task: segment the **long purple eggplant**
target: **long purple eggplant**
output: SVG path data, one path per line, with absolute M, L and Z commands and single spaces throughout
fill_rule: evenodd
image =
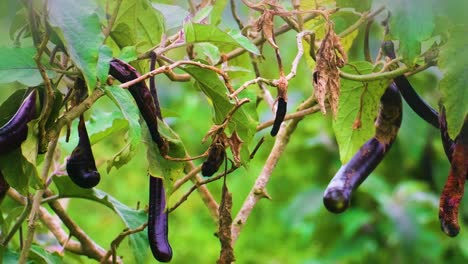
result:
M 148 221 L 148 237 L 151 250 L 155 259 L 161 262 L 169 262 L 172 258 L 172 249 L 168 240 L 168 214 L 166 208 L 166 202 L 165 191 L 163 183 L 163 179 L 149 175 L 149 198 Z
M 27 96 L 17 111 L 9 121 L 4 125 L 0 129 L 0 155 L 7 153 L 21 146 L 21 143 L 27 138 L 28 128 L 27 124 L 35 117 L 36 113 L 36 91 L 32 90 Z
M 133 97 L 148 128 L 153 141 L 157 144 L 160 150 L 164 148 L 164 141 L 160 135 L 158 129 L 158 114 L 153 97 L 145 82 L 143 81 L 129 87 L 128 89 Z M 130 81 L 139 77 L 141 75 L 130 65 L 122 61 L 117 59 L 113 59 L 110 63 L 110 67 L 109 74 L 111 75 L 122 83 Z
M 323 199 L 324 204 L 329 211 L 335 213 L 340 213 L 345 211 L 349 206 L 352 193 L 368 176 L 377 166 L 382 160 L 392 145 L 398 132 L 402 119 L 402 102 L 397 87 L 392 83 L 386 90 L 381 99 L 380 108 L 376 122 L 376 134 L 362 146 L 349 162 L 342 166 L 333 178 L 325 191 Z

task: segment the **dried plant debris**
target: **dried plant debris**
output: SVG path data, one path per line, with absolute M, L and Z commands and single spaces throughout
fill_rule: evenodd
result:
M 326 34 L 317 52 L 316 59 L 316 66 L 313 75 L 313 82 L 315 91 L 315 95 L 320 106 L 322 113 L 326 114 L 325 99 L 329 101 L 334 117 L 337 113 L 340 91 L 340 85 L 339 68 L 343 67 L 347 61 L 347 56 L 340 42 L 340 39 L 334 31 L 334 27 L 332 22 L 328 22 L 326 28 Z

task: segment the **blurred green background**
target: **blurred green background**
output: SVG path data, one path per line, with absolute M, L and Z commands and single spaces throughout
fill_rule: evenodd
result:
M 438 131 L 421 120 L 405 104 L 403 121 L 398 138 L 385 159 L 361 186 L 352 198 L 352 207 L 339 216 L 328 212 L 322 204 L 322 195 L 329 181 L 340 166 L 338 151 L 331 127 L 331 117 L 318 113 L 305 118 L 299 125 L 272 176 L 267 188 L 272 199 L 259 202 L 245 225 L 235 246 L 237 263 L 258 264 L 296 263 L 300 264 L 335 263 L 466 263 L 468 259 L 468 240 L 466 198 L 462 202 L 460 212 L 461 232 L 456 238 L 448 238 L 440 229 L 438 218 L 438 199 L 449 170 L 449 164 L 443 152 Z M 170 215 L 169 237 L 174 253 L 172 263 L 214 263 L 219 256 L 220 244 L 215 234 L 217 227 L 195 191 L 185 203 Z M 158 76 L 157 81 L 162 107 L 174 112 L 165 120 L 181 137 L 190 154 L 201 154 L 209 145 L 200 143 L 211 125 L 211 108 L 204 95 L 189 83 L 172 83 L 164 76 Z M 92 146 L 103 179 L 98 187 L 130 207 L 147 206 L 148 188 L 146 150 L 141 146 L 136 157 L 121 169 L 106 172 L 106 162 L 123 146 L 124 132 L 105 139 Z M 102 247 L 109 248 L 112 240 L 124 229 L 124 225 L 112 211 L 99 204 L 80 199 L 68 200 L 67 209 L 73 219 Z M 255 142 L 263 135 L 266 139 L 248 169 L 242 168 L 228 176 L 228 186 L 233 195 L 233 214 L 236 214 L 260 172 L 274 142 L 266 130 L 258 133 Z M 311 72 L 302 60 L 297 77 L 289 85 L 289 112 L 312 93 Z M 411 84 L 435 107 L 439 97 L 436 87 L 439 74 L 435 67 L 410 78 Z M 104 96 L 87 113 L 89 131 L 93 131 L 93 126 L 100 127 L 105 122 L 104 113 L 119 110 Z M 296 52 L 289 44 L 296 34 L 289 33 L 277 38 L 288 69 Z M 277 76 L 274 57 L 270 47 L 264 46 L 265 60 L 260 63 L 262 74 L 268 78 Z M 0 103 L 4 101 L 19 86 L 15 84 L 0 85 Z M 133 263 L 132 255 L 126 241 L 119 247 L 118 254 L 124 256 L 125 263 Z M 377 25 L 373 29 L 371 47 L 375 54 L 379 45 L 380 29 Z M 88 263 L 92 260 L 66 253 L 65 263 Z M 76 139 L 61 145 L 62 162 L 76 144 Z M 259 119 L 264 121 L 272 118 L 271 111 L 262 103 L 259 107 Z M 350 52 L 351 61 L 361 58 L 362 44 L 355 44 Z M 218 201 L 221 193 L 221 181 L 207 185 Z M 6 199 L 2 205 L 2 213 L 17 206 L 12 200 Z M 173 202 L 192 186 L 186 184 L 174 195 Z M 5 37 L 0 40 L 0 45 L 10 45 L 12 41 Z M 232 23 L 227 9 L 223 23 Z M 11 242 L 14 247 L 18 247 L 18 236 Z M 363 43 L 361 31 L 355 43 Z M 149 253 L 147 263 L 155 262 Z M 39 233 L 45 233 L 47 229 L 41 228 Z

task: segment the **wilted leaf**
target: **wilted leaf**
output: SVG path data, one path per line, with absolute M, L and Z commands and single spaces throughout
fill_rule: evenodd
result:
M 340 85 L 339 68 L 343 67 L 347 60 L 347 56 L 340 42 L 339 38 L 334 31 L 333 24 L 329 22 L 327 25 L 327 32 L 321 44 L 316 57 L 316 66 L 313 74 L 315 95 L 320 106 L 322 112 L 326 114 L 325 100 L 329 101 L 335 118 L 337 114 L 340 92 Z

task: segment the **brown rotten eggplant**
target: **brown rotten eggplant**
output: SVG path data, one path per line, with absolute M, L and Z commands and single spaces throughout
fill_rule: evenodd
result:
M 165 191 L 163 183 L 163 179 L 149 175 L 149 197 L 148 220 L 148 237 L 151 250 L 155 259 L 161 262 L 169 262 L 172 258 L 172 249 L 168 240 L 168 214 L 166 208 L 166 202 Z
M 158 111 L 156 105 L 157 102 L 154 102 L 153 97 L 150 92 L 145 82 L 143 81 L 130 86 L 128 89 L 131 94 L 135 100 L 142 116 L 150 132 L 153 141 L 157 144 L 159 149 L 164 149 L 165 142 L 159 133 L 157 120 L 158 118 Z M 113 59 L 110 63 L 109 75 L 111 75 L 122 83 L 130 81 L 137 78 L 141 75 L 129 64 L 117 59 Z
M 342 166 L 330 182 L 324 194 L 323 201 L 326 207 L 330 212 L 339 213 L 344 212 L 349 206 L 352 193 L 368 176 L 374 170 L 384 157 L 394 142 L 400 126 L 402 118 L 402 102 L 397 87 L 392 83 L 386 90 L 384 94 L 381 98 L 381 103 L 376 123 L 376 132 L 375 136 L 366 142 L 352 158 L 349 162 Z
M 35 117 L 36 113 L 36 91 L 32 90 L 27 96 L 17 111 L 9 121 L 4 125 L 0 129 L 0 155 L 7 153 L 21 146 L 21 143 L 26 139 L 28 131 L 27 123 Z
M 439 116 L 438 112 L 424 101 L 417 93 L 412 86 L 408 80 L 405 75 L 401 75 L 394 78 L 394 82 L 398 88 L 402 96 L 415 113 L 421 117 L 424 120 L 436 128 L 439 128 Z M 391 59 L 395 59 L 396 57 L 394 49 L 393 41 L 384 41 L 382 44 L 382 49 L 387 56 Z
M 96 167 L 95 160 L 93 155 L 89 138 L 87 132 L 85 124 L 83 115 L 80 115 L 78 127 L 79 139 L 78 145 L 75 148 L 66 163 L 66 169 L 69 176 L 74 183 L 83 188 L 93 188 L 99 183 L 100 179 L 100 175 Z
M 456 138 L 454 143 L 449 150 L 445 152 L 450 151 L 451 163 L 451 168 L 440 198 L 439 209 L 439 218 L 442 230 L 449 236 L 456 236 L 459 232 L 460 227 L 458 223 L 458 212 L 460 203 L 464 193 L 464 186 L 466 179 L 468 176 L 468 119 L 466 119 L 460 133 Z
M 218 142 L 214 142 L 210 147 L 208 152 L 208 156 L 206 160 L 202 165 L 202 167 L 201 171 L 203 176 L 207 177 L 211 176 L 217 171 L 218 171 L 225 158 L 225 149 L 222 143 Z

